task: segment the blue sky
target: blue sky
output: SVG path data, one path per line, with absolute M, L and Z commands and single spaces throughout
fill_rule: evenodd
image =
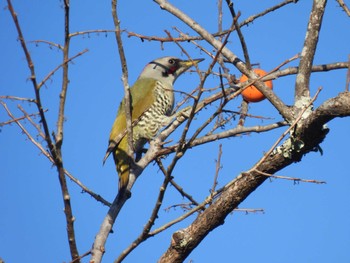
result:
M 236 211 L 226 218 L 225 224 L 211 233 L 187 259 L 196 262 L 314 262 L 350 262 L 349 188 L 348 154 L 350 125 L 349 119 L 337 119 L 328 124 L 330 133 L 321 145 L 324 153 L 309 153 L 302 161 L 280 171 L 280 175 L 327 181 L 325 185 L 320 185 L 280 180 L 268 180 L 241 204 L 240 208 L 263 208 L 265 213 L 247 214 Z M 62 200 L 56 170 L 15 124 L 0 127 L 0 161 L 2 169 L 0 180 L 0 257 L 7 262 L 69 262 L 70 258 L 66 235 Z M 91 189 L 111 202 L 117 192 L 118 181 L 112 159 L 102 166 L 102 159 L 106 150 L 109 132 L 123 93 L 120 64 L 114 35 L 102 33 L 71 39 L 70 57 L 87 48 L 88 52 L 70 64 L 70 83 L 67 101 L 63 156 L 66 169 Z M 267 133 L 246 135 L 201 146 L 189 151 L 174 171 L 175 180 L 200 201 L 206 196 L 212 185 L 219 144 L 223 144 L 222 167 L 219 178 L 220 187 L 234 178 L 238 173 L 248 169 L 268 150 L 285 129 L 280 129 Z M 255 21 L 243 30 L 253 63 L 259 63 L 263 69 L 270 70 L 301 51 L 312 1 L 299 1 Z M 138 235 L 149 218 L 163 178 L 156 166 L 150 165 L 136 183 L 132 196 L 118 218 L 107 244 L 104 262 L 112 262 Z M 0 30 L 1 61 L 0 94 L 34 98 L 24 55 L 5 1 L 1 1 Z M 62 2 L 37 0 L 28 2 L 13 1 L 26 40 L 46 40 L 63 44 L 63 15 Z M 151 1 L 120 1 L 120 19 L 122 29 L 147 35 L 165 36 L 164 29 L 176 36 L 173 25 L 186 33 L 194 33 L 188 27 L 161 9 Z M 330 63 L 348 60 L 350 20 L 333 0 L 328 2 L 314 64 Z M 79 252 L 83 253 L 89 250 L 107 209 L 84 193 L 73 183 L 69 181 Z M 158 42 L 142 41 L 122 35 L 129 69 L 129 84 L 133 83 L 146 63 L 155 58 L 168 55 L 183 57 L 176 44 L 165 43 L 162 50 Z M 109 2 L 88 1 L 71 2 L 71 32 L 95 29 L 113 29 Z M 169 245 L 171 233 L 191 223 L 195 217 L 190 218 L 142 244 L 124 262 L 155 262 Z M 314 73 L 310 86 L 313 95 L 321 85 L 323 89 L 315 106 L 345 90 L 346 69 L 322 73 Z M 197 1 L 172 1 L 212 33 L 217 31 L 217 10 L 215 1 Z M 61 62 L 61 52 L 44 44 L 28 43 L 39 81 Z M 43 105 L 49 109 L 47 115 L 51 131 L 56 129 L 58 97 L 61 86 L 61 71 L 58 71 L 42 89 Z M 269 117 L 273 120 L 248 119 L 246 125 L 261 125 L 280 120 L 280 116 L 267 100 L 250 106 L 249 114 Z M 241 1 L 235 1 L 236 10 L 242 11 L 240 21 L 273 5 L 279 1 Z M 292 104 L 295 75 L 274 80 L 274 91 L 287 104 Z M 198 75 L 186 73 L 175 84 L 176 89 L 187 91 L 194 89 L 198 82 Z M 207 60 L 199 65 L 205 71 L 212 60 L 189 43 L 182 43 L 183 47 L 195 58 L 203 56 Z M 32 113 L 37 111 L 33 104 L 4 100 L 15 116 L 20 117 L 19 104 Z M 167 211 L 161 210 L 155 228 L 182 214 L 181 209 Z M 170 187 L 162 208 L 187 201 Z M 227 46 L 238 56 L 242 56 L 237 36 L 233 34 Z M 212 88 L 219 84 L 219 78 L 209 77 L 205 87 Z M 239 110 L 241 98 L 237 98 L 228 104 L 231 110 Z M 224 28 L 230 26 L 229 11 L 224 11 Z M 0 107 L 0 123 L 9 119 L 4 109 Z M 197 117 L 197 124 L 209 113 L 209 109 Z M 36 139 L 34 130 L 28 123 L 23 123 Z M 230 68 L 232 74 L 240 75 L 236 69 Z M 296 67 L 298 60 L 288 64 Z M 213 49 L 203 43 L 209 51 Z M 163 161 L 169 163 L 171 158 Z

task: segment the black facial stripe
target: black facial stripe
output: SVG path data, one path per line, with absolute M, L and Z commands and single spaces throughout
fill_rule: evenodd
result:
M 148 64 L 155 64 L 154 68 L 157 68 L 155 67 L 159 66 L 164 69 L 166 70 L 164 71 L 168 72 L 170 69 L 162 64 L 161 64 L 157 62 L 153 61 Z
M 165 77 L 169 75 L 170 74 L 174 74 L 178 68 L 178 61 L 174 59 L 175 64 L 170 68 L 158 62 L 153 61 L 148 64 L 155 64 L 154 68 L 157 68 L 155 67 L 159 66 L 164 69 L 163 76 Z

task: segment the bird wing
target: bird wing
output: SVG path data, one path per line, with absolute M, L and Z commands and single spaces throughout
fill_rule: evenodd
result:
M 136 125 L 146 111 L 151 107 L 155 100 L 154 91 L 157 84 L 157 80 L 144 78 L 136 81 L 134 85 L 130 88 L 131 98 L 131 106 L 132 128 Z M 104 163 L 109 156 L 117 147 L 120 142 L 124 137 L 127 133 L 126 122 L 126 116 L 124 112 L 125 99 L 123 99 L 119 107 L 117 115 L 111 130 L 109 139 L 109 143 L 103 162 Z

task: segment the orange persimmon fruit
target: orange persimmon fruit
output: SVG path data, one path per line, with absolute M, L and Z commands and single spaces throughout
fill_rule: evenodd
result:
M 246 101 L 251 102 L 259 102 L 265 99 L 266 97 L 253 85 L 251 85 L 249 86 L 243 90 L 241 94 Z M 252 70 L 260 77 L 266 76 L 267 72 L 261 69 L 257 68 L 256 68 Z M 265 85 L 269 88 L 272 89 L 273 87 L 272 79 L 267 81 L 264 81 Z M 248 80 L 248 78 L 246 75 L 242 75 L 242 76 L 239 81 L 242 83 Z

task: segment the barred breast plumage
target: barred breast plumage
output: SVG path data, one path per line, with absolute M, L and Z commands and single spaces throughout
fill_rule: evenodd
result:
M 174 102 L 174 98 L 173 91 L 172 87 L 168 87 L 157 80 L 156 85 L 154 92 L 155 97 L 154 102 L 147 111 L 144 112 L 137 124 L 134 128 L 134 132 L 133 137 L 135 144 L 135 151 L 137 152 L 141 150 L 145 143 L 155 137 L 161 127 L 165 117 L 170 115 L 173 109 Z

